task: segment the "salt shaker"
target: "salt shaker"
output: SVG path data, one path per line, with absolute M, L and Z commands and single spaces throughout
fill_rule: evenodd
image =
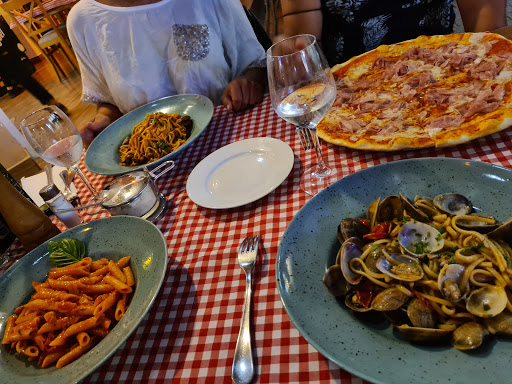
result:
M 73 209 L 72 204 L 67 200 L 65 198 L 61 191 L 57 187 L 55 184 L 49 184 L 40 190 L 39 194 L 45 201 L 50 207 L 57 217 L 67 228 L 71 228 L 83 223 L 82 218 L 78 215 L 76 211 L 66 212 L 59 212 L 59 210 Z

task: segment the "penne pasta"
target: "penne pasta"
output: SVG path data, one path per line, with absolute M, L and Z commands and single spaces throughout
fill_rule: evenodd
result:
M 110 261 L 108 265 L 109 272 L 117 279 L 124 283 L 126 282 L 126 278 L 124 274 L 120 268 L 112 261 Z
M 135 283 L 133 272 L 129 266 L 122 268 L 124 274 L 126 278 L 126 285 L 130 286 L 130 287 L 134 285 Z
M 123 268 L 127 267 L 130 262 L 130 256 L 126 256 L 126 257 L 121 258 L 116 264 L 118 268 L 122 270 Z
M 117 303 L 115 313 L 115 320 L 118 321 L 123 317 L 125 312 L 126 312 L 126 296 L 124 293 L 123 296 Z
M 122 317 L 126 311 L 130 295 L 135 284 L 133 273 L 129 265 L 130 257 L 125 257 L 116 262 L 104 258 L 96 261 L 86 257 L 81 261 L 65 267 L 51 269 L 45 282 L 32 284 L 35 292 L 27 303 L 16 308 L 11 316 L 6 321 L 2 344 L 38 363 L 43 369 L 55 365 L 59 368 L 71 363 L 97 344 L 99 340 L 107 335 Z
M 65 292 L 46 288 L 42 288 L 31 298 L 35 299 L 46 299 L 57 300 L 61 301 L 64 300 L 73 301 L 77 301 L 79 300 L 79 296 L 74 294 L 72 294 Z
M 119 291 L 115 291 L 110 294 L 100 303 L 96 306 L 94 312 L 94 316 L 98 316 L 106 311 L 114 305 L 117 301 L 119 297 Z
M 83 345 L 79 345 L 75 347 L 58 359 L 56 366 L 57 368 L 61 368 L 75 360 L 93 347 L 95 339 L 91 339 L 87 344 Z
M 77 341 L 81 347 L 89 343 L 90 341 L 90 337 L 87 332 L 81 332 L 77 334 Z
M 103 258 L 92 262 L 91 266 L 91 270 L 94 271 L 100 269 L 108 264 L 108 260 L 105 258 Z
M 51 278 L 55 279 L 59 277 L 66 276 L 88 276 L 89 274 L 85 267 L 74 267 L 76 268 L 61 270 L 62 269 L 51 271 L 48 273 L 48 277 Z
M 115 277 L 110 275 L 108 275 L 104 277 L 103 281 L 108 284 L 112 286 L 115 290 L 123 294 L 132 292 L 132 288 L 127 285 L 126 284 Z

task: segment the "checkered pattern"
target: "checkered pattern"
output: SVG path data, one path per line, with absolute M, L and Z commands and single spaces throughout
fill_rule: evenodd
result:
M 157 180 L 156 184 L 168 201 L 168 212 L 157 224 L 166 238 L 169 251 L 168 270 L 161 289 L 152 308 L 125 344 L 83 382 L 128 382 L 219 383 L 230 382 L 231 366 L 241 319 L 246 277 L 237 263 L 237 247 L 246 236 L 261 234 L 260 257 L 254 274 L 253 337 L 256 366 L 256 383 L 326 383 L 330 382 L 355 383 L 364 382 L 330 362 L 307 343 L 289 320 L 276 289 L 275 264 L 280 240 L 289 222 L 309 198 L 299 188 L 300 172 L 314 161 L 314 151 L 304 151 L 292 125 L 285 122 L 275 114 L 267 97 L 261 105 L 244 114 L 230 114 L 222 107 L 216 107 L 211 123 L 199 138 L 177 159 L 175 168 Z M 230 143 L 252 137 L 273 137 L 290 144 L 297 158 L 290 175 L 276 190 L 260 200 L 242 207 L 224 210 L 211 210 L 198 207 L 186 195 L 186 179 L 197 163 L 212 152 Z M 345 175 L 379 164 L 402 159 L 422 157 L 451 157 L 479 160 L 511 168 L 512 129 L 467 144 L 445 149 L 430 149 L 389 153 L 355 151 L 322 143 L 325 158 L 339 167 Z M 113 179 L 85 172 L 99 191 Z M 79 192 L 82 197 L 89 192 L 79 183 Z M 96 219 L 105 213 L 87 218 Z

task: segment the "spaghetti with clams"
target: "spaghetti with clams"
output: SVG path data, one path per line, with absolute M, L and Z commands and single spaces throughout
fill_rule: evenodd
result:
M 434 199 L 416 197 L 413 202 L 401 195 L 378 199 L 369 206 L 366 219 L 344 219 L 338 228 L 337 234 L 342 245 L 334 265 L 327 270 L 324 276 L 324 283 L 331 294 L 343 299 L 346 305 L 355 312 L 382 313 L 410 342 L 426 344 L 451 343 L 456 349 L 467 350 L 479 347 L 490 333 L 512 335 L 512 249 L 508 243 L 512 238 L 512 219 L 500 224 L 490 215 L 475 212 L 470 201 L 462 195 L 450 193 L 438 196 Z

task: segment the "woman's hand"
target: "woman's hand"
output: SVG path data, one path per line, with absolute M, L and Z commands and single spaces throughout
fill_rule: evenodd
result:
M 223 105 L 230 111 L 241 111 L 259 103 L 262 101 L 266 83 L 266 71 L 261 68 L 251 68 L 242 76 L 229 83 L 223 93 L 222 100 Z
M 117 107 L 111 104 L 105 103 L 98 105 L 96 116 L 93 121 L 88 123 L 80 129 L 80 133 L 85 146 L 87 147 L 95 138 L 98 134 L 111 124 L 115 120 L 122 116 L 122 114 Z

